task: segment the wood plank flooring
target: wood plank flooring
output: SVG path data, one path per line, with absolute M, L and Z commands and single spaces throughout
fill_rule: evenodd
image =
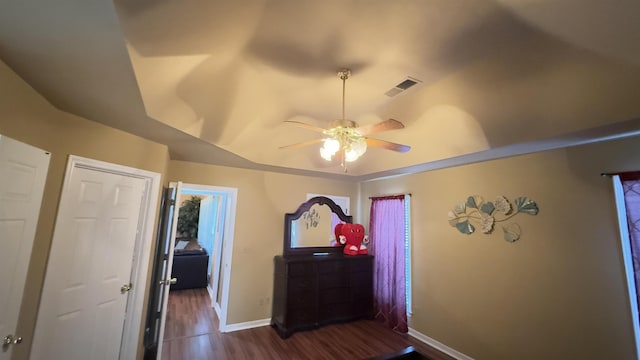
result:
M 316 330 L 295 333 L 286 340 L 279 337 L 274 329 L 268 326 L 227 333 L 218 333 L 218 320 L 214 311 L 211 307 L 209 295 L 205 288 L 174 291 L 170 292 L 162 355 L 162 360 L 199 359 L 240 360 L 249 359 L 298 359 L 302 360 L 339 359 L 364 359 L 398 351 L 411 345 L 434 360 L 452 360 L 455 359 L 407 335 L 394 332 L 373 321 L 366 320 L 326 326 Z
M 219 328 L 218 319 L 211 305 L 211 300 L 209 294 L 205 288 L 199 289 L 190 289 L 170 291 L 169 299 L 167 305 L 167 317 L 165 326 L 164 345 L 169 341 L 180 338 L 189 337 L 213 333 L 217 333 Z

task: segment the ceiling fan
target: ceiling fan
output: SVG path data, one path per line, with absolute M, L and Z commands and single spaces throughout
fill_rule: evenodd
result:
M 395 143 L 383 140 L 368 137 L 368 135 L 390 130 L 402 129 L 405 126 L 400 122 L 394 119 L 390 119 L 374 124 L 359 127 L 355 121 L 345 119 L 345 89 L 346 81 L 351 74 L 350 69 L 343 69 L 338 72 L 339 78 L 343 81 L 342 102 L 342 118 L 331 122 L 329 128 L 325 129 L 304 123 L 290 120 L 284 122 L 326 135 L 322 138 L 280 147 L 280 149 L 287 149 L 296 148 L 319 143 L 323 143 L 320 153 L 325 160 L 331 161 L 334 155 L 340 155 L 341 165 L 346 173 L 346 162 L 354 161 L 366 152 L 367 147 L 370 146 L 404 153 L 410 150 L 410 146 Z

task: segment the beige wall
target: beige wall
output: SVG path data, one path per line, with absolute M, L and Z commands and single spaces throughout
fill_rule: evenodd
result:
M 138 137 L 55 109 L 2 62 L 0 64 L 0 133 L 7 136 L 51 152 L 51 161 L 43 198 L 42 205 L 31 258 L 17 332 L 25 339 L 24 343 L 14 348 L 13 359 L 26 359 L 32 340 L 42 285 L 52 238 L 56 214 L 68 155 L 72 154 L 152 171 L 164 174 L 168 159 L 168 151 L 166 146 L 151 142 Z
M 367 225 L 370 209 L 369 195 L 411 193 L 413 285 L 413 317 L 410 322 L 414 329 L 476 359 L 625 359 L 635 358 L 633 336 L 621 254 L 611 179 L 600 176 L 601 172 L 640 169 L 640 138 L 636 138 L 535 154 L 435 171 L 404 177 L 361 184 L 362 211 Z M 520 214 L 512 219 L 522 227 L 522 239 L 513 243 L 504 242 L 500 226 L 490 236 L 477 232 L 471 235 L 462 234 L 448 224 L 447 213 L 456 204 L 476 193 L 491 201 L 500 194 L 512 199 L 519 196 L 527 196 L 536 201 L 540 209 L 538 216 Z
M 350 197 L 352 202 L 356 202 L 357 184 L 353 183 L 309 177 L 207 165 L 178 161 L 170 161 L 168 177 L 169 181 L 182 181 L 186 183 L 238 188 L 238 199 L 234 239 L 228 314 L 227 324 L 232 324 L 271 318 L 271 302 L 263 299 L 272 298 L 273 276 L 273 257 L 283 252 L 284 213 L 295 211 L 300 204 L 305 201 L 307 193 L 327 194 Z

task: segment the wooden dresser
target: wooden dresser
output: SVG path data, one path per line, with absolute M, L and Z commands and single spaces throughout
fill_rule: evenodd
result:
M 274 292 L 271 324 L 282 338 L 286 338 L 296 331 L 311 329 L 330 323 L 342 322 L 365 318 L 371 318 L 373 314 L 373 257 L 369 255 L 345 256 L 339 253 L 322 256 L 306 255 L 275 256 Z

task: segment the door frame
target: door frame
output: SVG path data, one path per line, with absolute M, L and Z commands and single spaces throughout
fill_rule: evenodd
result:
M 192 194 L 211 195 L 215 194 L 226 197 L 224 223 L 224 227 L 222 237 L 222 265 L 225 269 L 222 281 L 222 298 L 219 306 L 217 302 L 212 304 L 218 316 L 220 332 L 228 332 L 227 318 L 229 298 L 230 278 L 232 266 L 233 243 L 234 237 L 238 189 L 236 188 L 200 184 L 182 183 L 181 193 Z M 176 204 L 176 212 L 179 212 L 179 204 Z M 176 241 L 172 241 L 170 247 L 174 247 Z M 165 314 L 167 310 L 165 305 L 162 310 Z M 176 182 L 171 182 L 169 186 L 175 186 Z M 176 195 L 177 202 L 181 194 Z M 163 336 L 158 341 L 164 341 Z
M 153 239 L 155 221 L 158 209 L 158 199 L 160 192 L 160 186 L 161 174 L 154 172 L 73 155 L 69 155 L 62 190 L 67 192 L 72 173 L 76 168 L 80 168 L 126 176 L 145 180 L 145 186 L 141 203 L 138 231 L 135 242 L 131 278 L 132 287 L 126 308 L 126 316 L 123 329 L 120 353 L 121 358 L 136 358 L 140 336 L 141 329 L 144 324 L 144 303 L 151 249 Z

